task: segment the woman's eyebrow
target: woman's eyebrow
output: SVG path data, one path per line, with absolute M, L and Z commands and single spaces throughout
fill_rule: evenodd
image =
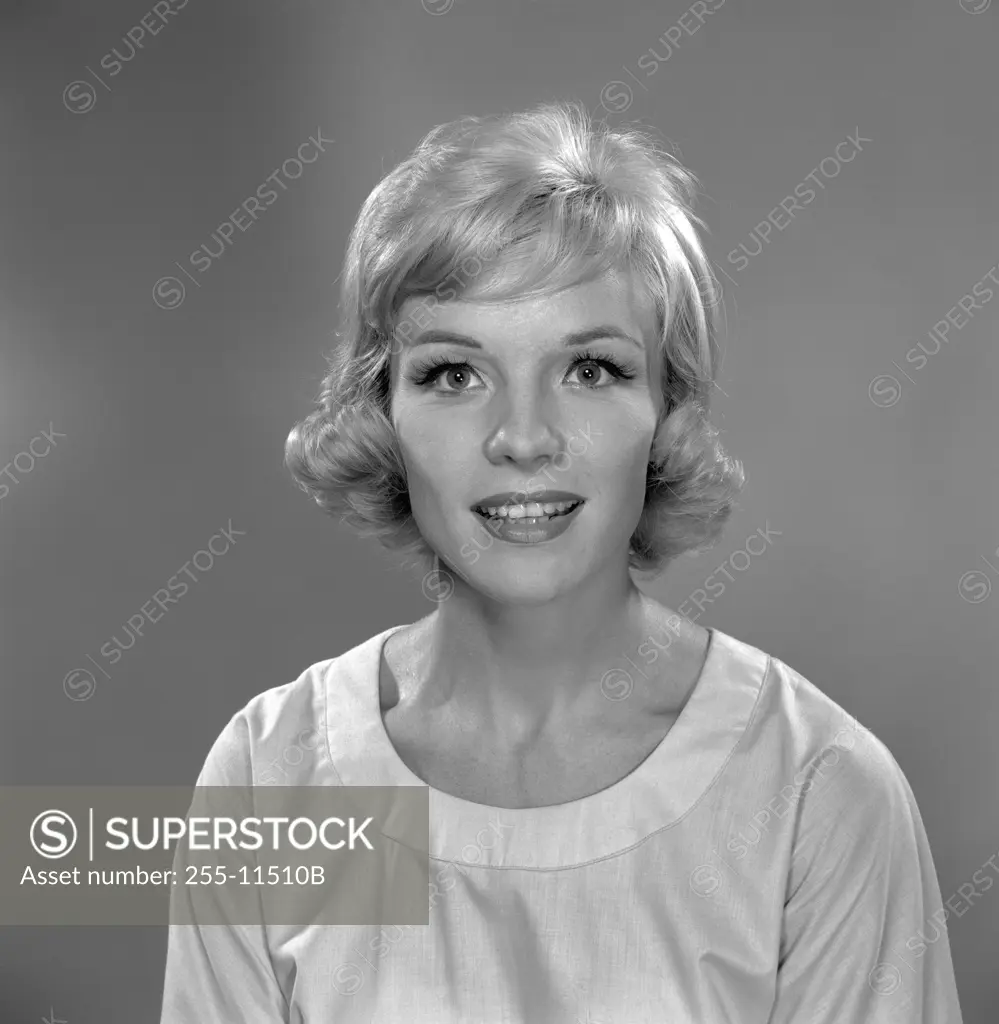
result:
M 568 333 L 561 340 L 561 347 L 567 348 L 582 345 L 595 340 L 615 338 L 626 341 L 642 349 L 642 343 L 615 325 L 604 324 L 590 327 Z M 471 336 L 444 329 L 429 329 L 413 339 L 410 348 L 428 344 L 451 344 L 476 349 L 483 349 L 481 343 Z

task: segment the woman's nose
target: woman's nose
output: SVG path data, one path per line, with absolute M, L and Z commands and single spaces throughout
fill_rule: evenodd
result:
M 485 444 L 486 456 L 493 462 L 511 461 L 531 471 L 537 468 L 537 464 L 549 461 L 563 451 L 564 437 L 556 421 L 556 416 L 550 404 L 526 396 L 522 399 L 509 402 L 499 421 L 490 433 Z

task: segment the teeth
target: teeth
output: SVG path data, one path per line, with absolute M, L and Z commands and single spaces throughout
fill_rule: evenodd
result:
M 533 502 L 524 504 L 494 507 L 479 507 L 491 517 L 505 517 L 511 519 L 516 519 L 530 517 L 540 517 L 568 511 L 580 502 L 577 501 L 565 501 L 567 502 L 544 503 Z

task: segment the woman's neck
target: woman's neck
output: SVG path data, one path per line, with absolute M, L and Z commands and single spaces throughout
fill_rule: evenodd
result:
M 620 689 L 609 693 L 603 680 L 632 673 L 639 647 L 651 636 L 663 637 L 664 608 L 641 593 L 629 577 L 627 590 L 613 602 L 605 600 L 518 608 L 483 603 L 478 595 L 466 602 L 458 589 L 431 615 L 415 624 L 385 656 L 400 683 L 402 698 L 416 714 L 455 722 L 458 728 L 486 732 L 498 742 L 516 746 L 558 723 L 560 727 L 640 714 L 646 707 L 661 711 L 663 694 L 647 687 L 630 701 L 619 701 Z M 660 657 L 654 675 L 660 677 L 673 661 L 679 675 L 689 675 L 691 632 Z

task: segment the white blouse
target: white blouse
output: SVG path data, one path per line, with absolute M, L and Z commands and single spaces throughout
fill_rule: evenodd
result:
M 430 925 L 170 925 L 161 1024 L 678 1024 L 962 1024 L 946 929 L 936 926 L 943 905 L 927 838 L 910 786 L 886 746 L 807 680 L 776 659 L 713 628 L 702 673 L 673 727 L 652 753 L 626 777 L 598 793 L 556 806 L 510 809 L 485 806 L 430 788 Z M 254 698 L 228 722 L 207 756 L 197 785 L 424 786 L 399 757 L 384 727 L 378 697 L 382 647 L 398 625 Z

